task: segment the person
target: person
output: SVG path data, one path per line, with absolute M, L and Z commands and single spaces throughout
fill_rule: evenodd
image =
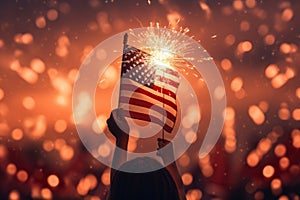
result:
M 173 147 L 169 140 L 158 138 L 158 154 L 162 159 L 165 164 L 170 163 L 167 167 L 163 167 L 159 162 L 152 158 L 145 157 L 141 157 L 128 161 L 127 160 L 127 152 L 130 129 L 121 109 L 117 109 L 112 111 L 110 116 L 107 120 L 108 128 L 116 140 L 116 146 L 121 149 L 116 148 L 114 154 L 113 161 L 113 165 L 116 169 L 111 168 L 111 181 L 110 190 L 108 196 L 108 200 L 133 200 L 137 199 L 150 200 L 186 200 L 183 183 L 179 174 L 177 166 L 174 158 Z M 138 171 L 142 171 L 146 166 L 149 172 L 135 173 L 125 172 L 129 167 L 133 167 Z M 168 148 L 165 152 L 160 150 L 164 147 Z M 122 152 L 120 149 L 126 150 Z M 171 145 L 165 146 L 170 143 Z

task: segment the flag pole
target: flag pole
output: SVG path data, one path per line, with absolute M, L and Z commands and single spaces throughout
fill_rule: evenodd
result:
M 120 80 L 119 95 L 118 108 L 120 108 L 120 98 L 121 94 L 122 82 L 121 84 L 122 77 L 122 73 L 123 65 L 124 57 L 126 53 L 127 47 L 128 49 L 128 43 L 127 45 L 128 39 L 128 35 L 129 34 L 125 33 L 123 39 L 123 51 L 121 65 L 120 76 Z
M 164 91 L 165 87 L 165 82 L 164 82 L 162 91 L 163 95 L 163 109 L 162 113 L 163 111 L 162 118 L 163 123 L 162 132 L 162 138 L 164 141 L 164 135 L 165 137 L 164 131 L 164 127 L 165 115 L 164 117 L 165 111 L 165 101 L 164 103 L 165 97 Z M 165 72 L 163 69 L 163 78 L 165 78 Z

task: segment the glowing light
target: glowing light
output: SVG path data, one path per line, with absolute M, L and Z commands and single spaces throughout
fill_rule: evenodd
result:
M 263 24 L 259 26 L 258 29 L 258 34 L 262 36 L 265 36 L 269 31 L 269 29 L 267 25 Z
M 52 194 L 51 190 L 47 188 L 43 188 L 41 191 L 41 195 L 42 199 L 52 199 Z
M 96 53 L 96 57 L 100 60 L 103 60 L 107 58 L 107 52 L 103 49 L 99 49 L 94 53 Z
M 186 199 L 191 200 L 198 200 L 202 199 L 203 194 L 201 190 L 197 189 L 192 189 L 188 190 L 188 191 L 186 195 Z
M 257 146 L 257 153 L 265 154 L 266 153 L 269 151 L 272 145 L 272 143 L 271 139 L 267 138 L 262 138 L 259 142 Z
M 23 131 L 21 129 L 17 128 L 13 130 L 11 134 L 12 138 L 17 141 L 21 140 L 23 137 Z
M 51 9 L 47 12 L 47 16 L 48 20 L 53 21 L 55 21 L 58 17 L 58 13 L 55 9 Z
M 54 143 L 50 140 L 44 140 L 43 143 L 43 149 L 48 152 L 52 151 L 54 148 Z
M 179 23 L 180 19 L 182 19 L 181 15 L 177 12 L 174 11 L 167 14 L 167 19 L 169 23 L 171 26 L 172 27 L 177 27 L 178 23 Z
M 28 178 L 28 173 L 24 170 L 19 170 L 17 173 L 17 179 L 21 182 L 26 182 Z
M 62 94 L 67 95 L 71 94 L 72 90 L 72 87 L 69 81 L 66 79 L 62 77 L 54 77 L 56 78 L 52 78 L 51 81 L 53 87 Z
M 40 74 L 44 72 L 46 68 L 46 66 L 44 62 L 39 58 L 35 58 L 31 60 L 30 65 L 31 69 Z
M 107 12 L 101 11 L 103 12 L 99 12 L 96 17 L 98 18 L 96 18 L 101 31 L 106 34 L 110 32 L 111 32 L 112 28 L 108 20 L 108 16 Z
M 43 115 L 39 115 L 36 119 L 35 123 L 33 127 L 32 131 L 29 132 L 29 136 L 33 139 L 35 139 L 35 140 L 40 138 L 45 134 L 47 127 L 46 117 Z
M 187 154 L 183 154 L 179 159 L 178 161 L 179 165 L 183 167 L 187 167 L 190 163 L 190 158 Z
M 232 64 L 230 60 L 228 58 L 224 58 L 221 62 L 221 67 L 226 71 L 230 70 L 232 68 Z
M 219 100 L 222 100 L 220 99 L 224 98 L 225 94 L 225 89 L 221 86 L 219 86 L 215 88 L 214 93 L 214 97 Z
M 11 163 L 7 165 L 6 170 L 7 174 L 12 175 L 14 175 L 16 173 L 17 169 L 16 165 L 12 163 Z
M 299 100 L 300 98 L 300 87 L 296 89 L 296 95 Z
M 246 0 L 246 2 L 245 3 L 248 8 L 254 8 L 256 5 L 256 0 Z
M 241 77 L 237 77 L 233 79 L 231 83 L 231 88 L 234 92 L 238 92 L 240 89 L 241 91 L 241 89 L 243 85 L 243 81 Z
M 275 171 L 274 167 L 270 165 L 266 165 L 263 169 L 263 172 L 262 172 L 265 177 L 268 178 L 272 177 L 274 175 Z
M 235 36 L 232 34 L 228 34 L 230 35 L 227 35 L 225 39 L 225 43 L 230 46 L 234 44 L 236 40 Z
M 5 158 L 7 154 L 7 150 L 6 146 L 5 146 L 1 144 L 0 145 L 0 158 Z
M 241 48 L 243 52 L 247 52 L 251 51 L 252 47 L 252 43 L 249 41 L 245 41 L 241 43 L 239 44 L 241 44 Z
M 295 148 L 300 148 L 300 131 L 298 129 L 294 129 L 291 134 L 292 138 L 292 143 Z
M 104 171 L 101 176 L 101 181 L 105 186 L 109 186 L 110 184 L 110 169 L 108 168 L 105 170 Z
M 259 102 L 259 105 L 258 105 L 260 109 L 264 112 L 267 112 L 269 108 L 269 104 L 265 101 L 263 101 Z
M 277 190 L 281 188 L 282 184 L 282 183 L 280 179 L 276 178 L 277 179 L 273 179 L 271 182 L 271 186 L 272 190 Z
M 68 105 L 69 100 L 68 99 L 66 96 L 62 95 L 58 95 L 56 98 L 56 103 L 59 105 L 64 106 Z
M 212 12 L 209 6 L 208 7 L 208 3 L 207 5 L 204 1 L 199 1 L 199 5 L 202 10 L 205 11 L 207 19 L 208 18 L 211 16 L 211 12 Z
M 261 125 L 265 120 L 265 116 L 261 109 L 257 106 L 255 105 L 253 105 L 249 107 L 248 112 L 249 115 L 255 124 L 256 123 L 257 125 Z
M 108 144 L 104 143 L 106 144 L 101 144 L 98 149 L 98 152 L 101 157 L 108 157 L 110 155 L 111 151 L 111 150 Z
M 235 0 L 234 2 L 233 0 L 233 7 L 234 9 L 239 11 L 243 10 L 244 6 L 243 1 L 239 0 Z
M 53 175 L 49 175 L 47 179 L 48 184 L 52 187 L 57 187 L 59 183 L 59 179 L 56 175 L 52 174 Z
M 85 181 L 88 182 L 90 187 L 89 186 L 90 190 L 94 190 L 92 189 L 96 188 L 98 182 L 96 177 L 92 174 L 88 174 L 87 176 L 86 174 Z
M 291 51 L 291 45 L 287 43 L 282 43 L 280 46 L 280 51 L 284 54 L 289 54 Z
M 294 120 L 295 120 L 299 121 L 300 119 L 300 108 L 296 108 L 298 109 L 294 109 L 292 115 Z
M 270 64 L 270 66 L 269 64 L 265 70 L 265 76 L 268 78 L 272 78 L 276 76 L 279 72 L 279 69 L 277 65 L 275 64 Z
M 293 10 L 289 8 L 287 8 L 282 12 L 281 19 L 286 22 L 287 22 L 291 20 L 293 18 L 294 14 Z
M 64 145 L 61 149 L 59 153 L 60 153 L 60 156 L 62 160 L 67 161 L 71 160 L 72 159 L 74 155 L 74 151 L 72 147 L 68 145 Z
M 36 72 L 31 69 L 27 67 L 22 67 L 24 68 L 19 68 L 17 72 L 20 77 L 28 83 L 31 84 L 35 84 L 37 82 L 38 78 L 38 76 Z
M 286 147 L 282 144 L 278 144 L 275 148 L 274 151 L 276 156 L 281 157 L 285 155 L 286 151 Z
M 71 10 L 71 5 L 70 7 L 69 3 L 65 2 L 63 2 L 59 4 L 59 11 L 64 14 L 68 14 Z
M 240 30 L 243 31 L 248 31 L 250 28 L 250 23 L 248 21 L 244 20 L 240 23 Z
M 30 110 L 34 109 L 35 105 L 35 100 L 30 96 L 28 96 L 24 98 L 22 102 L 22 104 L 24 107 L 25 108 L 28 110 Z
M 55 140 L 54 145 L 55 149 L 59 151 L 66 145 L 66 141 L 64 139 L 60 138 L 59 138 Z
M 193 60 L 195 58 L 187 58 L 189 57 L 180 58 L 176 55 L 184 55 L 191 50 L 191 43 L 186 41 L 182 38 L 181 34 L 185 34 L 189 32 L 189 28 L 180 28 L 177 34 L 174 30 L 174 34 L 170 34 L 169 32 L 164 29 L 159 29 L 159 25 L 158 22 L 154 28 L 153 23 L 149 25 L 153 27 L 148 29 L 148 30 L 136 35 L 130 32 L 131 36 L 136 40 L 141 43 L 145 43 L 145 50 L 152 55 L 148 58 L 149 62 L 154 64 L 158 63 L 162 64 L 166 66 L 174 66 L 178 65 L 178 62 L 185 62 L 189 60 Z
M 113 66 L 109 66 L 105 71 L 98 85 L 101 89 L 105 89 L 114 85 L 118 77 L 118 75 L 117 71 Z
M 288 67 L 287 66 L 285 74 L 288 79 L 294 78 L 295 76 L 295 72 L 292 68 Z
M 190 143 L 190 144 L 194 143 L 197 139 L 197 135 L 194 131 L 190 131 L 185 134 L 185 138 L 186 142 Z
M 18 191 L 16 190 L 12 190 L 9 194 L 9 199 L 12 200 L 19 200 L 20 199 L 20 195 Z
M 193 178 L 191 174 L 189 173 L 184 173 L 181 177 L 183 184 L 186 185 L 186 186 L 191 184 L 193 180 Z
M 288 196 L 284 195 L 283 195 L 279 197 L 278 200 L 289 200 Z
M 67 128 L 67 122 L 64 120 L 57 120 L 54 125 L 54 127 L 55 131 L 59 133 L 63 133 Z
M 3 40 L 1 38 L 0 40 L 0 48 L 3 48 L 5 44 Z
M 282 157 L 279 161 L 280 168 L 283 169 L 287 169 L 290 164 L 290 160 L 286 157 Z
M 46 25 L 46 21 L 45 17 L 41 16 L 40 16 L 36 18 L 35 25 L 39 28 L 41 29 L 46 27 L 47 23 Z
M 4 97 L 4 90 L 0 88 L 0 102 Z
M 280 108 L 278 112 L 278 115 L 281 120 L 288 120 L 290 117 L 290 113 L 289 109 L 285 108 Z
M 279 74 L 273 78 L 271 82 L 272 86 L 276 89 L 277 89 L 283 86 L 288 81 L 288 77 L 284 74 Z
M 26 33 L 22 35 L 21 38 L 22 43 L 27 45 L 33 43 L 33 35 L 30 33 Z
M 104 130 L 107 126 L 106 122 L 107 118 L 107 117 L 103 115 L 99 115 L 95 121 L 93 123 L 92 127 L 94 132 L 100 134 L 98 133 L 103 133 Z
M 274 35 L 270 34 L 269 34 L 265 36 L 264 41 L 266 45 L 273 45 L 274 44 L 276 40 Z
M 247 163 L 250 167 L 254 167 L 257 166 L 258 162 L 259 164 L 260 158 L 256 152 L 254 151 L 252 151 L 247 157 Z

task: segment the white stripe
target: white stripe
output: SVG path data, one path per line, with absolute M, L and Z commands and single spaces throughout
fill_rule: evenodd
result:
M 155 117 L 162 121 L 164 119 L 166 124 L 171 127 L 175 126 L 174 125 L 174 122 L 168 118 L 166 117 L 168 116 L 163 116 L 162 113 L 157 112 L 153 110 L 152 109 L 150 113 L 150 110 L 144 107 L 137 106 L 130 104 L 131 105 L 125 104 L 120 104 L 121 108 L 123 108 L 123 110 L 128 111 L 133 111 L 139 113 L 145 114 L 148 115 L 150 114 Z
M 156 70 L 156 74 L 163 77 L 167 78 L 174 81 L 175 82 L 179 83 L 179 77 L 175 76 L 172 74 L 170 74 L 166 72 L 163 70 Z
M 155 105 L 157 105 L 161 107 L 163 106 L 163 103 L 144 94 L 140 93 L 132 92 L 133 91 L 122 90 L 121 95 L 121 97 L 134 98 L 143 100 L 151 103 Z M 174 108 L 166 104 L 164 104 L 165 109 L 173 115 L 176 116 L 176 112 L 177 112 Z M 175 104 L 177 103 L 175 102 L 174 102 Z
M 128 78 L 122 78 L 121 83 L 122 84 L 127 84 L 135 86 L 137 88 L 141 88 L 149 92 L 154 94 L 155 95 L 163 98 L 164 97 L 165 99 L 170 101 L 176 104 L 176 100 L 172 97 L 167 95 L 163 95 L 163 93 L 161 93 L 150 88 L 139 83 Z M 125 90 L 125 89 L 122 89 L 122 86 L 121 88 L 121 92 L 122 94 L 122 90 Z
M 177 90 L 178 89 L 173 86 L 165 82 L 161 82 L 160 80 L 155 80 L 155 85 L 156 85 L 162 88 L 167 89 L 171 91 L 175 94 L 176 94 Z

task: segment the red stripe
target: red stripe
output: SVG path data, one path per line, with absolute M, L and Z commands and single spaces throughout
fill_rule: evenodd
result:
M 127 103 L 138 106 L 143 107 L 150 109 L 150 108 L 159 113 L 164 113 L 162 112 L 166 111 L 166 117 L 172 121 L 173 122 L 175 122 L 176 118 L 173 114 L 168 111 L 160 106 L 154 104 L 147 101 L 146 101 L 140 99 L 132 98 L 122 96 L 120 99 L 120 102 L 123 103 Z
M 165 72 L 166 73 L 170 74 L 179 78 L 179 76 L 178 72 L 177 72 L 174 70 L 167 68 Z
M 150 115 L 145 114 L 137 112 L 131 111 L 126 111 L 128 112 L 124 112 L 124 116 L 127 117 L 133 118 L 155 123 L 162 126 L 163 123 L 162 120 L 159 119 L 153 116 L 150 117 Z M 170 133 L 172 132 L 173 128 L 166 124 L 165 123 L 163 129 Z
M 161 86 L 154 85 L 153 87 L 153 91 L 154 90 L 169 96 L 175 99 L 176 99 L 176 94 L 175 94 L 171 91 L 165 88 L 159 87 Z
M 172 87 L 178 88 L 179 84 L 179 82 L 176 82 L 172 80 L 162 76 L 157 76 L 157 79 L 162 82 L 166 84 L 166 86 L 169 85 L 174 86 Z
M 128 91 L 140 93 L 150 97 L 157 100 L 161 102 L 163 102 L 167 105 L 168 105 L 176 110 L 177 108 L 176 104 L 173 102 L 169 100 L 162 97 L 156 95 L 150 92 L 145 90 L 140 87 L 137 87 L 133 85 L 129 84 L 122 84 L 121 89 L 122 90 L 128 90 Z M 171 92 L 171 97 L 175 99 L 175 94 L 173 93 L 171 91 L 167 91 L 170 93 Z M 167 92 L 166 88 L 165 91 Z M 165 94 L 169 95 L 168 93 Z M 156 86 L 156 87 L 160 88 L 157 86 Z M 144 87 L 146 87 L 145 85 Z

